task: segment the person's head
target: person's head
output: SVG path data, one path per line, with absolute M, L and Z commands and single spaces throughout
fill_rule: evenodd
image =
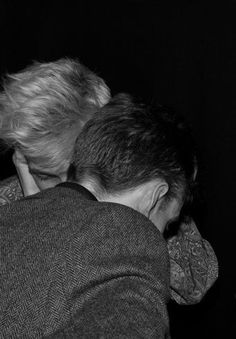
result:
M 90 118 L 97 108 L 107 103 L 110 98 L 110 92 L 104 81 L 76 60 L 66 59 L 61 59 L 55 62 L 43 63 L 35 63 L 18 73 L 7 76 L 3 86 L 3 90 L 0 96 L 0 137 L 4 143 L 14 149 L 18 149 L 23 154 L 38 185 L 42 189 L 55 185 L 58 181 L 65 180 L 67 171 L 71 158 L 75 141 L 84 123 Z
M 161 106 L 155 107 L 150 107 L 134 103 L 129 96 L 122 94 L 114 98 L 94 115 L 92 119 L 87 122 L 76 142 L 72 166 L 70 171 L 74 176 L 74 180 L 89 189 L 99 200 L 122 203 L 139 211 L 153 221 L 162 232 L 167 224 L 178 217 L 181 207 L 189 194 L 196 166 L 196 159 L 192 139 L 188 129 L 180 118 L 169 110 Z

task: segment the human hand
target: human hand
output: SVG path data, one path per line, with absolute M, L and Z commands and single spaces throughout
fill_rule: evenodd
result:
M 17 171 L 17 172 L 20 182 L 23 192 L 24 196 L 29 196 L 38 193 L 40 190 L 35 181 L 32 175 L 30 174 L 29 169 L 28 163 L 25 157 L 19 149 L 16 149 L 13 154 L 12 159 Z

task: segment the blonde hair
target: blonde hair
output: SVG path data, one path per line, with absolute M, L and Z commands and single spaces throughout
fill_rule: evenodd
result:
M 110 92 L 104 81 L 76 60 L 66 59 L 61 59 L 55 62 L 43 63 L 35 63 L 19 73 L 8 75 L 3 84 L 3 90 L 0 94 L 0 137 L 7 146 L 15 148 L 19 148 L 27 159 L 48 169 L 59 166 L 61 170 L 66 170 L 69 164 L 72 154 L 75 141 L 83 125 L 97 109 L 107 103 L 110 98 Z

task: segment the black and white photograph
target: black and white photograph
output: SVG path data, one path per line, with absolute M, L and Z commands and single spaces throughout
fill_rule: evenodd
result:
M 0 339 L 98 339 L 125 339 L 195 339 L 236 338 L 236 271 L 235 267 L 236 229 L 235 223 L 236 161 L 236 1 L 174 1 L 146 0 L 26 1 L 0 0 L 0 314 Z

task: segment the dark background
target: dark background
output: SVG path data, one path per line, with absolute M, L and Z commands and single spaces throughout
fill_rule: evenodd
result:
M 235 28 L 236 2 L 232 0 L 219 2 L 138 0 L 114 1 L 40 1 L 24 2 L 0 1 L 0 22 L 1 38 L 0 71 L 2 76 L 7 72 L 15 72 L 23 68 L 34 60 L 42 61 L 52 61 L 64 56 L 77 57 L 87 66 L 104 78 L 114 94 L 120 91 L 127 91 L 148 101 L 155 100 L 173 107 L 184 114 L 192 125 L 194 134 L 201 156 L 201 180 L 205 202 L 197 213 L 198 226 L 204 236 L 211 242 L 218 256 L 220 268 L 220 278 L 202 302 L 194 306 L 181 306 L 171 303 L 169 307 L 171 325 L 173 338 L 236 338 L 236 307 L 235 222 L 234 214 L 236 210 L 235 197 L 235 151 L 236 139 L 235 134 L 236 98 L 235 94 L 236 68 Z M 9 154 L 0 157 L 0 179 L 8 176 L 14 171 Z

